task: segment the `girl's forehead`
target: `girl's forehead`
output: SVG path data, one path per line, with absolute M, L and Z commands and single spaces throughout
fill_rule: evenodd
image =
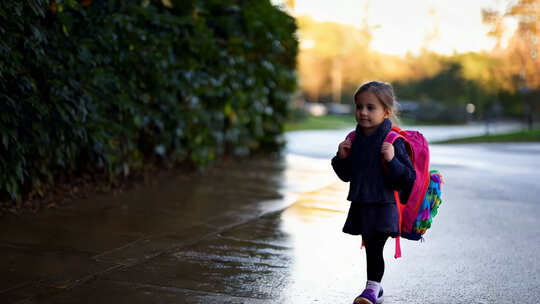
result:
M 361 104 L 359 103 L 366 104 L 382 104 L 380 100 L 376 97 L 376 95 L 369 91 L 365 91 L 365 92 L 360 93 L 357 97 L 355 101 L 356 104 Z

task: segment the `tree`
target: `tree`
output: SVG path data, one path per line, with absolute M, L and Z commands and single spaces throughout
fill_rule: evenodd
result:
M 538 58 L 538 42 L 540 38 L 540 0 L 519 0 L 508 6 L 505 12 L 499 12 L 487 9 L 483 11 L 483 19 L 485 23 L 491 26 L 491 30 L 489 34 L 496 39 L 499 46 L 504 28 L 504 19 L 509 18 L 517 21 L 518 26 L 512 37 L 506 50 L 500 52 L 500 56 L 504 57 L 506 62 L 505 65 L 509 71 L 510 83 L 512 83 L 513 89 L 523 95 L 524 112 L 527 117 L 529 128 L 532 128 L 532 123 L 533 113 L 540 112 L 540 103 L 530 98 L 529 92 L 540 90 L 540 58 Z
M 313 100 L 317 100 L 323 96 L 330 96 L 334 102 L 340 102 L 343 88 L 351 86 L 346 83 L 350 76 L 348 68 L 351 61 L 362 66 L 368 66 L 369 45 L 371 41 L 371 36 L 368 30 L 332 22 L 318 22 L 306 16 L 300 16 L 296 18 L 299 26 L 299 34 L 303 42 L 299 59 L 299 68 L 302 90 Z M 358 68 L 353 71 L 356 75 L 360 73 L 366 74 L 367 70 Z

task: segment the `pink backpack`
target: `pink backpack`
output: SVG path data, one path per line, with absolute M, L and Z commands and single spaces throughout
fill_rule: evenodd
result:
M 428 144 L 424 137 L 419 131 L 403 130 L 396 126 L 392 126 L 392 128 L 384 140 L 384 142 L 394 143 L 399 138 L 403 138 L 407 152 L 416 173 L 416 177 L 410 194 L 406 204 L 400 204 L 399 195 L 397 191 L 394 192 L 400 216 L 399 217 L 400 236 L 410 240 L 422 240 L 424 232 L 431 227 L 433 217 L 437 214 L 439 205 L 441 204 L 441 195 L 440 186 L 443 182 L 441 174 L 437 171 L 429 171 L 429 149 Z M 395 258 L 401 257 L 400 239 L 399 235 L 396 239 L 396 245 Z M 355 130 L 348 134 L 347 139 L 354 140 Z

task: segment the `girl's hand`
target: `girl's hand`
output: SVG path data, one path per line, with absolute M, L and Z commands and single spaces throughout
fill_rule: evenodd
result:
M 351 151 L 352 143 L 349 139 L 347 139 L 345 140 L 339 144 L 338 149 L 338 156 L 341 158 L 345 158 L 349 157 Z
M 393 158 L 395 153 L 394 151 L 394 147 L 391 143 L 385 142 L 384 142 L 382 146 L 381 153 L 383 154 L 383 158 L 384 158 L 386 162 L 390 162 Z

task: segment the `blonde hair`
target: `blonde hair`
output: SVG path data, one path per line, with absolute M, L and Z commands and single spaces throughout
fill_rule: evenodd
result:
M 358 96 L 363 93 L 368 91 L 374 94 L 379 101 L 380 101 L 384 108 L 390 112 L 390 118 L 392 122 L 396 124 L 399 123 L 399 119 L 397 115 L 399 110 L 399 104 L 396 99 L 393 88 L 389 83 L 377 81 L 370 81 L 362 84 L 354 93 L 353 98 L 354 102 L 356 103 Z

